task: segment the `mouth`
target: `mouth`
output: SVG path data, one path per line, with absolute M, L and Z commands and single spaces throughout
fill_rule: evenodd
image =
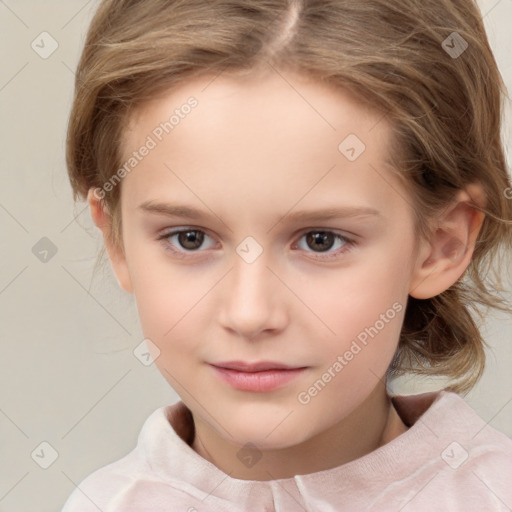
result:
M 249 363 L 241 361 L 231 361 L 210 364 L 217 376 L 233 388 L 243 391 L 258 392 L 268 392 L 283 387 L 296 378 L 305 371 L 307 367 L 290 366 L 281 363 L 265 361 L 254 363 Z

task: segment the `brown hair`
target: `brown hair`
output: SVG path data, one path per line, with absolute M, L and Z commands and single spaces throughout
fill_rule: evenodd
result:
M 199 74 L 226 71 L 244 73 L 270 65 L 276 69 L 296 70 L 352 92 L 360 100 L 383 112 L 393 129 L 395 146 L 389 155 L 413 202 L 418 236 L 429 237 L 434 220 L 453 199 L 456 192 L 471 183 L 481 183 L 486 199 L 485 215 L 472 260 L 463 276 L 451 287 L 434 298 L 420 300 L 409 297 L 397 353 L 389 370 L 389 376 L 407 372 L 446 376 L 455 381 L 448 389 L 461 392 L 469 390 L 481 376 L 485 364 L 484 343 L 471 310 L 484 317 L 477 304 L 509 311 L 501 295 L 501 281 L 494 265 L 512 246 L 512 205 L 507 191 L 512 192 L 500 136 L 502 105 L 505 88 L 490 47 L 475 0 L 237 0 L 102 0 L 91 22 L 76 74 L 75 95 L 68 127 L 66 157 L 74 198 L 84 198 L 91 187 L 102 187 L 122 165 L 123 130 L 135 108 Z M 120 246 L 120 185 L 104 196 L 103 205 L 112 215 L 113 237 Z

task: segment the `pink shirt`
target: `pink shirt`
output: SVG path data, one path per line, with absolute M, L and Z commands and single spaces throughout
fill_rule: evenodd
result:
M 329 470 L 272 481 L 254 481 L 234 479 L 200 456 L 190 447 L 193 437 L 193 422 L 189 411 L 181 401 L 154 411 L 145 422 L 139 436 L 137 446 L 123 458 L 99 469 L 84 479 L 68 498 L 61 512 L 268 512 L 349 512 L 370 511 L 387 512 L 458 511 L 465 512 L 512 511 L 512 440 L 485 423 L 459 395 L 445 391 L 436 393 L 392 397 L 394 405 L 405 424 L 410 427 L 407 431 L 378 449 L 358 459 Z

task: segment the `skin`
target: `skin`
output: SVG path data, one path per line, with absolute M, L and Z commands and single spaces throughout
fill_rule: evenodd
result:
M 408 295 L 423 299 L 442 293 L 462 275 L 469 263 L 484 215 L 467 205 L 471 200 L 483 206 L 483 191 L 476 184 L 461 192 L 437 220 L 439 227 L 429 240 L 417 240 L 413 222 L 412 200 L 385 164 L 392 130 L 383 116 L 358 104 L 347 92 L 320 83 L 299 74 L 270 72 L 261 76 L 240 78 L 230 75 L 197 78 L 138 109 L 127 127 L 123 147 L 127 158 L 168 115 L 193 95 L 200 103 L 122 181 L 121 203 L 123 248 L 110 243 L 110 218 L 91 189 L 88 199 L 93 219 L 103 233 L 112 265 L 121 286 L 135 297 L 144 334 L 160 349 L 155 364 L 193 414 L 196 432 L 192 448 L 234 479 L 267 480 L 326 470 L 361 457 L 407 431 L 386 393 L 385 374 L 397 347 Z M 208 364 L 227 360 L 272 361 L 308 368 L 284 387 L 270 392 L 248 392 L 232 388 L 218 377 Z M 317 382 L 366 327 L 373 326 L 395 303 L 403 307 L 308 403 L 301 403 L 297 396 Z M 342 205 L 374 207 L 381 215 L 291 222 L 288 213 Z M 205 211 L 204 219 L 179 218 L 142 210 L 139 206 L 147 201 L 184 204 Z M 176 235 L 157 240 L 172 229 L 195 228 L 205 234 L 202 245 L 187 252 Z M 367 149 L 352 163 L 337 148 L 349 134 L 356 134 Z M 235 250 L 250 235 L 264 251 L 250 264 Z M 325 248 L 307 240 L 306 233 L 332 230 Z M 247 454 L 262 458 L 250 468 L 236 456 L 242 446 Z M 335 234 L 358 242 L 353 247 Z

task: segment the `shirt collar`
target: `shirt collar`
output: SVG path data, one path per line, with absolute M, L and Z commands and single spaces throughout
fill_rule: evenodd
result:
M 194 436 L 194 426 L 191 412 L 182 401 L 157 409 L 146 421 L 139 436 L 138 445 L 151 468 L 162 480 L 180 487 L 187 486 L 196 497 L 211 507 L 214 502 L 221 511 L 223 502 L 239 505 L 241 510 L 245 505 L 254 510 L 274 510 L 275 504 L 279 503 L 282 510 L 299 510 L 297 503 L 309 506 L 325 505 L 325 497 L 333 492 L 353 494 L 355 488 L 365 495 L 365 481 L 374 489 L 376 481 L 385 486 L 398 479 L 405 478 L 422 465 L 432 454 L 432 443 L 439 442 L 439 436 L 436 431 L 442 432 L 445 419 L 444 408 L 448 406 L 456 413 L 457 408 L 461 414 L 474 413 L 457 394 L 446 391 L 432 393 L 391 397 L 394 406 L 404 423 L 410 427 L 407 431 L 381 447 L 358 459 L 334 468 L 304 475 L 297 475 L 291 478 L 267 481 L 242 480 L 231 477 L 195 452 L 191 446 Z

